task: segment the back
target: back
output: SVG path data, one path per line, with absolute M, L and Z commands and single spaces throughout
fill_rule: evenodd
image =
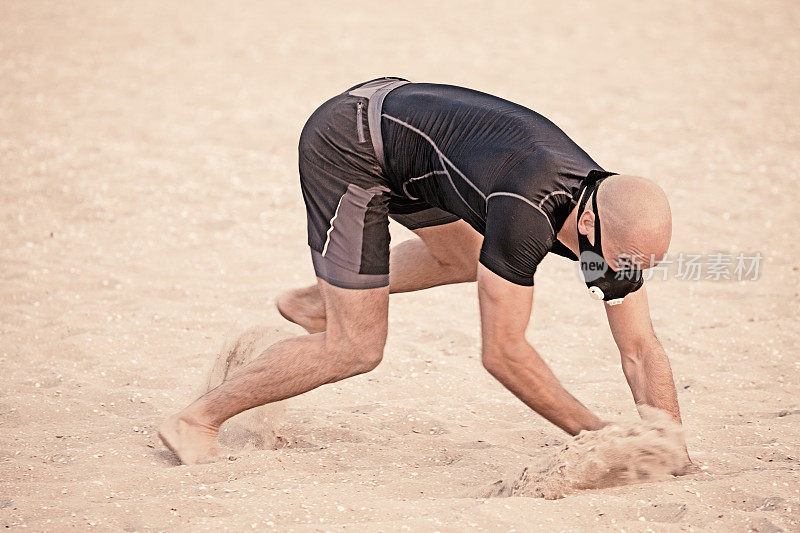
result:
M 554 244 L 555 236 L 577 200 L 582 181 L 593 170 L 603 170 L 559 128 L 545 117 L 525 107 L 491 95 L 460 87 L 423 83 L 411 83 L 393 90 L 384 100 L 382 127 L 387 177 L 394 192 L 412 199 L 419 199 L 462 218 L 485 236 L 481 263 L 514 283 L 530 285 L 537 265 Z

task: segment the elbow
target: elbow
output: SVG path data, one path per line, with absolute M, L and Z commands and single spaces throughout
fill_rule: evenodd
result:
M 639 365 L 647 357 L 654 352 L 664 350 L 654 332 L 649 335 L 641 337 L 633 341 L 619 346 L 620 353 L 623 366 L 630 366 Z
M 511 368 L 520 363 L 519 359 L 522 352 L 519 341 L 509 341 L 501 344 L 490 346 L 484 346 L 481 359 L 484 369 L 495 378 L 508 374 Z
M 494 377 L 497 377 L 502 371 L 505 365 L 502 354 L 499 354 L 493 351 L 488 351 L 484 350 L 481 359 L 482 365 L 487 372 Z

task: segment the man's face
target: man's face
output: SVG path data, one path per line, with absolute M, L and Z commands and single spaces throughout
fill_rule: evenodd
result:
M 615 271 L 628 270 L 635 268 L 641 270 L 651 267 L 650 261 L 643 253 L 632 246 L 625 246 L 619 243 L 617 239 L 605 233 L 601 226 L 603 255 L 611 269 Z

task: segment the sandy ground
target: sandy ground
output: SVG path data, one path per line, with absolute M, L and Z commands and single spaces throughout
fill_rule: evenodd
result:
M 661 3 L 605 2 L 490 4 L 486 2 L 319 3 L 305 2 L 74 2 L 4 1 L 0 7 L 0 525 L 38 530 L 334 530 L 460 530 L 800 531 L 800 363 L 796 208 L 800 167 L 800 5 L 793 1 L 719 2 L 681 0 Z M 288 405 L 284 430 L 292 445 L 275 451 L 242 450 L 233 462 L 181 467 L 154 435 L 159 421 L 192 399 L 225 336 L 256 324 L 274 327 L 276 338 L 300 333 L 276 314 L 273 301 L 282 289 L 313 281 L 296 169 L 296 142 L 304 120 L 319 103 L 355 83 L 386 74 L 470 86 L 520 102 L 551 117 L 606 168 L 654 177 L 670 194 L 676 220 L 672 251 L 763 253 L 759 281 L 653 281 L 649 285 L 654 324 L 673 362 L 691 452 L 705 472 L 663 482 L 584 492 L 559 500 L 464 497 L 465 491 L 550 454 L 567 436 L 532 413 L 480 367 L 476 290 L 470 284 L 393 297 L 386 359 L 375 372 L 301 396 Z M 604 418 L 628 420 L 636 415 L 601 308 L 588 298 L 570 262 L 547 258 L 537 276 L 537 302 L 528 335 L 573 393 Z M 392 228 L 395 241 L 411 236 L 403 228 Z

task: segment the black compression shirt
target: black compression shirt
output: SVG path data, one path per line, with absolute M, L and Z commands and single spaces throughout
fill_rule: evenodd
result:
M 531 286 L 537 265 L 549 251 L 575 259 L 574 255 L 554 238 L 577 201 L 582 181 L 590 172 L 604 170 L 560 129 L 545 117 L 527 108 L 488 94 L 455 86 L 421 83 L 412 83 L 393 90 L 384 100 L 382 127 L 387 175 L 393 190 L 409 198 L 418 199 L 460 217 L 485 236 L 479 261 L 491 271 L 516 284 Z

